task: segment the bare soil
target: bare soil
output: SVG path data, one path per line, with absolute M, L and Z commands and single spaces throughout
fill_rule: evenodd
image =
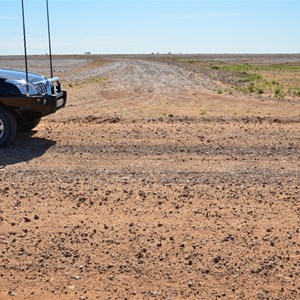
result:
M 225 83 L 198 70 L 193 70 L 165 59 L 142 56 L 55 56 L 55 72 L 63 78 L 69 97 L 67 107 L 53 115 L 46 117 L 33 132 L 18 134 L 13 144 L 0 150 L 0 299 L 26 300 L 116 299 L 300 299 L 300 105 L 299 98 L 288 101 L 250 96 L 241 94 L 221 95 L 214 91 Z M 0 57 L 0 67 L 21 69 L 23 62 L 19 57 Z M 44 57 L 31 57 L 30 70 L 47 74 L 46 61 Z M 300 62 L 299 56 L 263 56 L 265 63 L 280 61 Z M 259 59 L 260 56 L 223 56 L 218 59 L 244 60 Z

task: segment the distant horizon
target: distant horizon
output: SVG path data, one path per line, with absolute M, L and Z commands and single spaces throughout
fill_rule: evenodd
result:
M 213 55 L 242 55 L 240 56 L 247 55 L 300 55 L 300 51 L 299 53 L 288 52 L 284 53 L 270 53 L 249 53 L 251 52 L 245 53 L 223 53 L 219 53 L 215 52 L 217 53 L 92 53 L 88 54 L 84 53 L 52 53 L 52 56 L 97 56 L 97 55 L 101 56 L 118 55 L 129 55 L 127 56 L 134 55 L 154 55 L 152 56 L 161 55 Z M 0 54 L 0 56 L 24 56 L 24 54 Z M 48 54 L 28 54 L 27 57 L 34 56 L 44 56 L 46 57 L 50 55 Z

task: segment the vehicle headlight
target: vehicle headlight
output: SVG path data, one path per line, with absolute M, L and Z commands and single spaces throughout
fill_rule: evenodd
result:
M 25 94 L 33 95 L 37 95 L 38 93 L 38 92 L 35 86 L 31 83 L 27 83 L 26 80 L 6 80 L 6 82 L 13 84 L 19 89 L 22 94 L 27 95 Z

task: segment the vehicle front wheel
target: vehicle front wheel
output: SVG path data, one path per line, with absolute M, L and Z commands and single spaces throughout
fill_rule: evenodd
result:
M 24 132 L 32 130 L 34 128 L 40 123 L 41 119 L 42 118 L 38 118 L 33 120 L 27 121 L 21 120 L 17 120 L 17 131 L 22 131 Z
M 4 107 L 0 107 L 0 147 L 9 144 L 14 138 L 16 134 L 17 128 L 16 121 L 12 114 L 6 109 Z

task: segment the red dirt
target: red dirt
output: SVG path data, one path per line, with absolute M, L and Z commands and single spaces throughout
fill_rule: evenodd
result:
M 210 90 L 219 83 L 174 65 L 138 58 L 110 58 L 106 60 L 93 57 L 65 57 L 57 62 L 57 72 L 65 75 L 70 99 L 65 109 L 44 119 L 34 132 L 19 134 L 13 144 L 0 150 L 0 299 L 81 299 L 300 299 L 300 294 L 300 181 L 299 177 L 300 145 L 300 103 L 268 100 L 240 95 L 219 95 Z

